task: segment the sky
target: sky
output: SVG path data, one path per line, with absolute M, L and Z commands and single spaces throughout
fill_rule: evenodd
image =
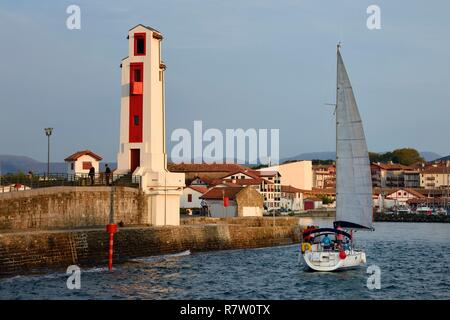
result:
M 162 56 L 166 64 L 166 116 L 168 137 L 177 127 L 193 131 L 193 121 L 202 120 L 204 128 L 280 129 L 280 157 L 287 157 L 306 152 L 331 151 L 336 147 L 333 108 L 324 104 L 335 102 L 336 60 L 336 43 L 342 42 L 342 53 L 354 90 L 364 124 L 369 151 L 385 151 L 407 146 L 448 156 L 450 129 L 450 18 L 450 4 L 449 0 L 422 1 L 340 0 L 238 0 L 48 1 L 0 1 L 0 154 L 25 155 L 46 162 L 47 142 L 43 128 L 53 126 L 52 145 L 52 161 L 60 161 L 77 150 L 90 149 L 103 156 L 106 161 L 115 161 L 119 146 L 120 62 L 127 54 L 127 31 L 139 23 L 159 29 L 164 36 Z M 69 30 L 66 26 L 66 7 L 76 3 L 81 9 L 81 30 Z M 381 8 L 381 30 L 368 30 L 366 23 L 368 6 L 374 4 Z M 168 151 L 173 145 L 168 141 Z

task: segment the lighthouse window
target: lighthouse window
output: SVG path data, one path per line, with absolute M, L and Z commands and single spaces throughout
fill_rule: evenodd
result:
M 141 33 L 143 34 L 135 34 L 134 36 L 135 42 L 135 46 L 134 50 L 135 55 L 144 55 L 146 54 L 145 33 Z
M 134 125 L 138 126 L 139 124 L 139 116 L 135 115 L 134 118 Z

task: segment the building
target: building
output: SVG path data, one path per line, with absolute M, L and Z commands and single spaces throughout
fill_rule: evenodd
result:
M 428 168 L 420 172 L 420 186 L 426 189 L 450 188 L 450 161 L 440 165 L 435 165 Z
M 192 185 L 183 189 L 183 192 L 180 198 L 180 208 L 186 208 L 184 209 L 190 208 L 192 209 L 197 208 L 201 208 L 201 201 L 203 201 L 199 198 L 205 193 L 208 191 L 208 188 L 203 186 L 198 186 Z
M 220 179 L 216 179 L 211 182 L 212 185 L 217 185 L 221 184 L 225 186 L 236 185 L 244 187 L 248 186 L 258 191 L 264 198 L 264 207 L 266 211 L 275 210 L 279 210 L 280 208 L 281 193 L 280 174 L 275 171 L 243 169 L 233 172 L 226 175 Z
M 387 163 L 381 163 L 372 163 L 371 166 L 372 181 L 373 187 L 390 188 L 414 188 L 419 186 L 419 169 L 412 167 L 394 163 L 391 162 Z
M 304 210 L 309 210 L 320 209 L 323 207 L 323 203 L 322 199 L 314 197 L 310 197 L 305 199 L 304 200 Z
M 83 177 L 87 176 L 91 167 L 94 167 L 95 173 L 99 173 L 99 167 L 102 157 L 89 150 L 82 150 L 84 151 L 79 151 L 69 156 L 64 159 L 67 165 L 67 172 L 69 180 L 74 179 L 75 176 Z
M 313 165 L 312 168 L 313 188 L 321 188 L 319 189 L 330 188 L 335 187 L 336 183 L 336 167 L 333 163 L 333 165 Z
M 190 184 L 186 179 L 186 185 L 194 186 L 198 186 L 207 187 L 211 182 L 211 180 L 210 179 L 206 177 L 202 177 L 196 176 L 194 179 L 190 180 Z
M 227 187 L 215 187 L 210 189 L 199 199 L 205 199 L 208 205 L 210 213 L 212 217 L 238 217 L 261 216 L 263 215 L 263 196 L 252 187 L 229 186 Z M 224 206 L 224 197 L 228 198 L 228 206 Z
M 265 209 L 269 212 L 273 210 L 278 211 L 281 207 L 281 174 L 277 171 L 269 170 L 268 168 L 264 168 L 256 171 L 259 172 L 259 177 L 263 179 L 263 183 L 260 185 L 259 192 L 263 195 L 264 199 L 264 203 Z
M 404 177 L 404 187 L 407 188 L 419 188 L 420 186 L 420 172 L 419 170 L 416 170 L 412 171 L 404 171 L 403 175 Z
M 128 31 L 128 56 L 121 61 L 121 91 L 120 126 L 120 138 L 119 151 L 117 157 L 117 174 L 129 174 L 135 179 L 139 179 L 142 190 L 148 198 L 148 215 L 152 225 L 180 225 L 180 198 L 184 184 L 184 174 L 169 172 L 167 166 L 165 127 L 165 71 L 166 67 L 161 58 L 161 46 L 163 38 L 160 32 L 152 28 L 139 24 Z
M 281 178 L 279 182 L 283 185 L 289 185 L 299 189 L 306 190 L 311 190 L 313 186 L 312 167 L 312 161 L 308 160 L 292 160 L 278 165 L 260 169 L 257 171 L 275 171 L 279 172 Z
M 304 191 L 300 189 L 296 188 L 292 186 L 286 186 L 282 185 L 281 188 L 281 200 L 280 204 L 281 208 L 296 212 L 304 210 Z

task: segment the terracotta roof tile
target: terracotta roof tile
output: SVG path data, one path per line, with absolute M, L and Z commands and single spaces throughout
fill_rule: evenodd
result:
M 281 185 L 281 192 L 290 193 L 303 193 L 310 192 L 310 190 L 304 190 L 296 188 L 290 185 L 289 186 L 283 185 Z
M 87 155 L 91 156 L 92 157 L 98 161 L 102 160 L 103 158 L 93 152 L 89 150 L 85 150 L 83 151 L 79 151 L 71 155 L 64 159 L 66 161 L 75 161 L 82 156 Z
M 202 172 L 206 173 L 221 172 L 234 172 L 243 170 L 249 169 L 239 164 L 208 164 L 204 163 L 198 164 L 188 164 L 182 163 L 180 164 L 168 163 L 168 167 L 169 171 L 176 172 Z
M 229 198 L 231 200 L 235 200 L 236 196 L 236 194 L 240 192 L 243 188 L 244 187 L 216 187 L 211 189 L 200 197 L 201 199 L 210 200 L 219 200 L 223 199 L 224 196 Z
M 440 166 L 438 167 L 433 167 L 426 169 L 421 172 L 421 174 L 450 174 L 450 167 Z
M 185 188 L 189 188 L 195 191 L 199 192 L 203 194 L 207 192 L 208 190 L 208 188 L 207 187 L 199 186 L 191 185 Z

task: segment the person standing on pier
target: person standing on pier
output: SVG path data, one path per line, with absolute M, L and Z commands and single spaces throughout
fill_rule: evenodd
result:
M 95 169 L 92 165 L 91 168 L 89 170 L 88 176 L 89 176 L 91 183 L 91 185 L 94 185 L 95 173 Z
M 204 198 L 203 200 L 202 198 L 201 204 L 202 210 L 202 214 L 206 216 L 209 216 L 208 204 L 207 203 Z
M 106 185 L 109 186 L 110 184 L 111 169 L 109 168 L 108 164 L 105 164 L 105 175 Z

